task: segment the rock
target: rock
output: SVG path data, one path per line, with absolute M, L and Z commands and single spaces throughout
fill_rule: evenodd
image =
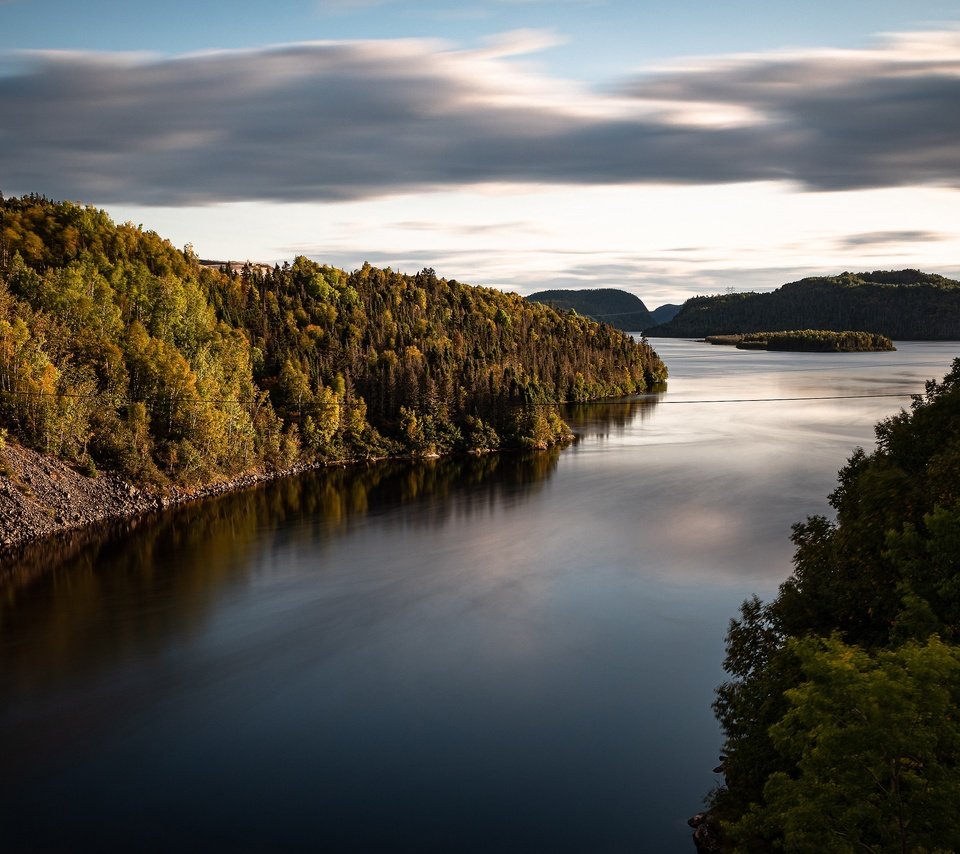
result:
M 688 825 L 694 829 L 693 840 L 696 850 L 702 854 L 720 854 L 720 846 L 718 828 L 709 812 L 697 814 L 688 820 Z
M 9 478 L 0 478 L 0 552 L 66 529 L 75 529 L 99 520 L 123 518 L 156 511 L 213 495 L 217 495 L 322 465 L 299 465 L 283 471 L 249 473 L 190 491 L 173 490 L 161 495 L 151 489 L 130 484 L 114 473 L 106 472 L 92 480 L 69 466 L 8 440 L 4 450 L 4 462 L 9 472 Z

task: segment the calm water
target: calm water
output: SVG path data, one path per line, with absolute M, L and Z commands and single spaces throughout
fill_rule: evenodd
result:
M 713 687 L 720 681 L 725 627 L 742 599 L 755 591 L 769 597 L 790 570 L 789 526 L 811 513 L 825 512 L 837 469 L 856 445 L 870 445 L 875 421 L 898 410 L 928 377 L 942 377 L 960 345 L 906 343 L 895 353 L 832 356 L 746 352 L 679 341 L 656 341 L 671 370 L 670 391 L 659 400 L 578 408 L 568 417 L 583 439 L 564 451 L 325 472 L 210 502 L 102 535 L 74 538 L 6 570 L 0 596 L 0 847 L 5 849 L 202 850 L 691 852 L 687 821 L 712 785 L 720 736 L 710 710 Z M 692 401 L 891 393 L 904 399 L 702 403 Z

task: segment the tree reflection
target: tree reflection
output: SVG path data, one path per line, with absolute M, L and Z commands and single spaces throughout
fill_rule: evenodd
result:
M 582 404 L 572 404 L 564 407 L 561 413 L 564 419 L 578 437 L 606 439 L 612 435 L 617 436 L 623 435 L 627 428 L 637 419 L 644 420 L 650 416 L 666 390 L 666 383 L 652 388 L 651 394 L 620 399 Z
M 150 654 L 163 648 L 172 634 L 189 633 L 202 624 L 219 596 L 230 586 L 247 584 L 258 562 L 282 544 L 322 555 L 336 538 L 350 533 L 354 525 L 373 515 L 386 526 L 441 527 L 450 517 L 484 512 L 526 500 L 553 474 L 560 449 L 524 454 L 498 454 L 408 462 L 394 461 L 365 466 L 324 469 L 144 517 L 72 532 L 27 547 L 4 566 L 0 586 L 0 679 L 15 696 L 42 681 L 106 667 L 130 655 Z
M 258 569 L 274 560 L 278 549 L 293 549 L 321 559 L 335 541 L 375 518 L 382 527 L 439 528 L 449 521 L 516 507 L 540 490 L 556 469 L 561 448 L 523 454 L 494 454 L 328 468 L 146 516 L 74 531 L 27 546 L 18 555 L 6 557 L 0 576 L 0 695 L 15 696 L 35 692 L 40 684 L 109 667 L 125 659 L 164 650 L 173 636 L 188 635 L 203 628 L 218 600 L 232 587 L 252 583 Z M 566 415 L 581 434 L 601 436 L 624 429 L 633 419 L 646 417 L 654 403 L 647 399 L 574 406 Z

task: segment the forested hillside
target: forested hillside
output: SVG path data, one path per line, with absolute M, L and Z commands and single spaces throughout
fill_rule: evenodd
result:
M 793 329 L 853 330 L 879 333 L 895 340 L 960 340 L 960 282 L 914 270 L 889 271 L 809 278 L 787 284 L 770 293 L 741 293 L 693 298 L 685 302 L 680 312 L 671 321 L 646 330 L 651 337 L 702 337 L 707 335 L 777 331 Z
M 748 600 L 728 633 L 726 668 L 732 679 L 719 688 L 715 708 L 726 734 L 723 768 L 727 784 L 713 794 L 709 828 L 722 830 L 722 851 L 932 852 L 960 851 L 960 568 L 960 362 L 941 383 L 930 382 L 911 408 L 877 426 L 878 447 L 870 456 L 858 450 L 839 474 L 839 485 L 830 500 L 837 513 L 836 523 L 816 516 L 794 527 L 795 569 L 772 603 Z
M 642 331 L 654 325 L 653 317 L 641 299 L 631 293 L 619 289 L 603 288 L 571 290 L 561 289 L 540 291 L 529 296 L 530 301 L 545 304 L 562 311 L 572 309 L 595 320 L 605 322 L 621 330 L 633 332 Z
M 44 452 L 78 462 L 92 472 L 106 466 L 142 483 L 197 484 L 257 468 L 283 468 L 293 463 L 397 454 L 424 454 L 514 446 L 543 447 L 567 432 L 551 403 L 633 394 L 665 379 L 666 369 L 651 348 L 605 325 L 528 302 L 516 295 L 440 279 L 429 269 L 412 277 L 366 265 L 351 274 L 301 257 L 270 272 L 217 270 L 203 267 L 189 246 L 181 251 L 153 233 L 129 224 L 115 225 L 103 210 L 30 196 L 3 200 L 0 208 L 0 424 L 11 437 Z

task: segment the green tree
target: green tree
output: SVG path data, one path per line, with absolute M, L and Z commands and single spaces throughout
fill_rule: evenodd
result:
M 711 818 L 726 828 L 726 845 L 741 850 L 911 850 L 960 849 L 950 804 L 960 802 L 955 770 L 960 766 L 957 671 L 960 609 L 960 359 L 941 383 L 931 381 L 910 409 L 877 425 L 877 449 L 870 455 L 858 450 L 841 471 L 837 488 L 830 498 L 838 518 L 813 517 L 794 528 L 795 569 L 770 604 L 748 599 L 728 632 L 726 668 L 732 678 L 719 687 L 714 707 L 725 732 L 725 784 L 711 795 Z
M 796 771 L 772 773 L 764 789 L 765 802 L 727 829 L 732 840 L 755 838 L 759 826 L 767 837 L 781 838 L 784 851 L 802 854 L 828 851 L 842 854 L 866 851 L 929 852 L 936 850 L 960 850 L 960 759 L 960 650 L 933 637 L 923 644 L 912 642 L 896 650 L 882 650 L 873 655 L 834 638 L 795 640 L 790 644 L 801 662 L 804 682 L 786 692 L 791 708 L 769 731 L 774 745 L 788 758 Z

